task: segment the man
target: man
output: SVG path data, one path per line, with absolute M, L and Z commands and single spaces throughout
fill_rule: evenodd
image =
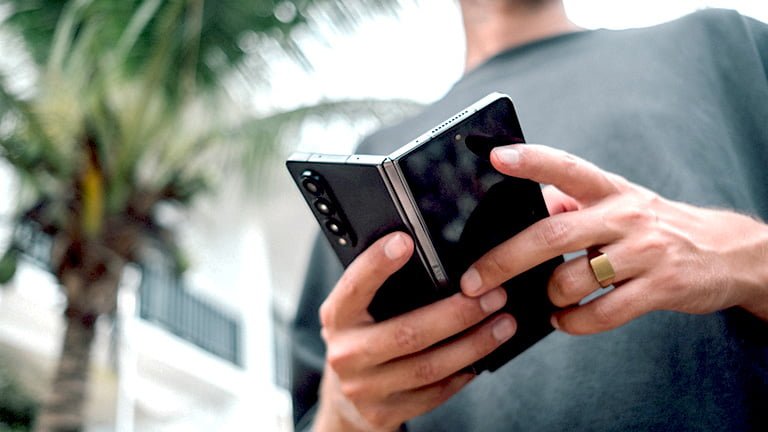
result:
M 463 293 L 384 322 L 373 323 L 365 308 L 381 283 L 410 257 L 414 243 L 403 233 L 390 234 L 369 248 L 343 274 L 326 244 L 317 243 L 294 329 L 294 401 L 299 430 L 312 424 L 315 431 L 397 430 L 401 426 L 413 431 L 602 430 L 767 430 L 768 414 L 768 226 L 757 218 L 768 220 L 768 26 L 728 11 L 703 11 L 654 28 L 620 31 L 581 31 L 567 19 L 561 1 L 462 0 L 467 47 L 466 73 L 445 97 L 414 118 L 370 136 L 359 149 L 366 153 L 387 153 L 493 90 L 511 94 L 528 140 L 548 145 L 512 145 L 494 151 L 491 162 L 502 173 L 549 184 L 544 193 L 551 216 L 494 249 L 469 268 L 460 281 Z M 507 300 L 498 284 L 551 257 L 586 249 L 603 255 L 601 266 L 580 255 L 557 268 L 547 288 L 551 301 L 564 308 L 551 318 L 557 331 L 492 374 L 470 375 L 463 369 L 514 335 L 515 317 L 495 313 Z M 581 300 L 613 282 L 616 288 L 588 303 Z M 608 275 L 593 273 L 607 264 Z

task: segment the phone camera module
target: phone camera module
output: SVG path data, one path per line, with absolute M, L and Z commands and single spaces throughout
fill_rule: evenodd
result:
M 327 221 L 325 225 L 328 230 L 332 233 L 336 235 L 341 236 L 345 234 L 345 230 L 342 224 L 339 220 L 331 219 Z
M 331 203 L 326 200 L 321 198 L 321 199 L 316 200 L 314 204 L 315 207 L 321 214 L 326 215 L 331 215 L 334 211 L 332 206 Z
M 310 170 L 305 170 L 301 175 L 301 184 L 304 189 L 317 197 L 323 193 L 322 181 L 319 175 Z

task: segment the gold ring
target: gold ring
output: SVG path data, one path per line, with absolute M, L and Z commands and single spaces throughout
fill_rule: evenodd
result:
M 609 286 L 614 282 L 615 276 L 615 272 L 613 267 L 610 262 L 606 253 L 601 253 L 594 257 L 590 258 L 589 263 L 596 279 L 601 287 L 605 288 Z

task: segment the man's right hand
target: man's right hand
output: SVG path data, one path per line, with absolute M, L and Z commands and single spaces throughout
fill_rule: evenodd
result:
M 313 431 L 394 431 L 407 420 L 437 407 L 470 382 L 474 375 L 462 370 L 494 350 L 514 334 L 517 324 L 509 314 L 501 314 L 480 325 L 475 326 L 506 304 L 506 292 L 499 287 L 478 298 L 469 298 L 461 293 L 383 322 L 375 322 L 366 310 L 375 293 L 388 277 L 404 265 L 413 253 L 413 241 L 404 233 L 393 233 L 382 238 L 360 255 L 347 269 L 320 309 L 322 335 L 327 347 L 326 362 L 320 393 L 320 404 Z M 444 341 L 460 333 L 458 337 Z

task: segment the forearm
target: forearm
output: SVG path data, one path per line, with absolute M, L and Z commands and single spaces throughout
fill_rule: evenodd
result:
M 320 388 L 318 406 L 313 425 L 312 432 L 369 432 L 374 430 L 359 414 L 349 401 L 344 398 L 339 388 L 340 384 L 335 373 L 326 367 L 326 372 L 323 377 Z M 386 429 L 382 432 L 388 432 Z
M 312 432 L 319 432 L 344 431 L 359 431 L 354 426 L 345 421 L 338 411 L 335 408 L 338 402 L 333 400 L 334 392 L 327 388 L 335 383 L 329 382 L 329 376 L 324 376 L 321 383 L 319 404 L 313 425 Z

